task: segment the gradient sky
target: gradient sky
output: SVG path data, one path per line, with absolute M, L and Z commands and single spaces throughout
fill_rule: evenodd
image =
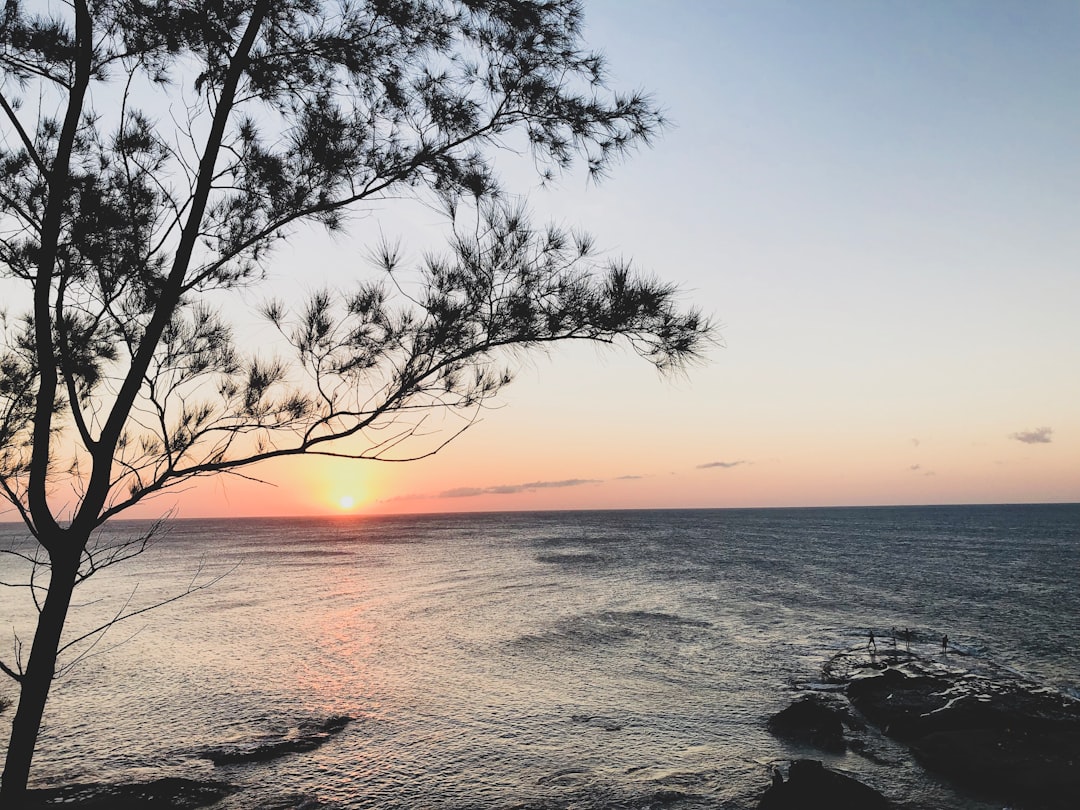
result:
M 637 154 L 598 187 L 573 174 L 540 191 L 511 164 L 512 184 L 543 217 L 590 230 L 601 247 L 683 286 L 687 297 L 721 322 L 723 344 L 686 375 L 665 380 L 631 352 L 578 345 L 528 359 L 493 411 L 435 458 L 403 465 L 300 460 L 255 469 L 272 487 L 222 477 L 151 505 L 154 512 L 174 503 L 183 516 L 328 513 L 344 495 L 356 498 L 358 512 L 391 512 L 616 507 L 686 507 L 1080 501 L 1080 4 L 1073 2 L 962 2 L 591 0 L 586 3 L 589 44 L 608 54 L 614 86 L 650 90 L 674 123 L 652 147 Z M 401 237 L 416 257 L 442 231 L 437 215 L 422 209 L 387 206 L 331 245 L 323 234 L 296 238 L 272 268 L 277 292 L 315 288 L 318 278 L 289 276 L 300 261 L 326 268 L 326 282 L 345 287 L 378 233 Z

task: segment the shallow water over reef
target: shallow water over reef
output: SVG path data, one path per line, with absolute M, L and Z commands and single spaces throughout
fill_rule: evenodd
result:
M 887 646 L 894 628 L 911 630 L 912 651 L 932 656 L 947 632 L 955 657 L 1002 667 L 1075 694 L 1080 684 L 1080 505 L 523 513 L 307 520 L 177 521 L 167 538 L 146 554 L 94 578 L 79 592 L 70 638 L 115 614 L 129 597 L 134 608 L 182 591 L 193 578 L 226 575 L 213 586 L 115 628 L 55 686 L 33 772 L 36 785 L 144 780 L 172 776 L 229 782 L 239 788 L 214 807 L 465 808 L 751 808 L 768 784 L 770 763 L 809 755 L 860 778 L 902 807 L 983 810 L 999 805 L 963 794 L 908 760 L 901 749 L 882 739 L 872 759 L 852 753 L 829 755 L 771 737 L 765 720 L 821 679 L 821 667 L 839 650 L 864 647 L 869 629 Z M 24 591 L 2 590 L 0 608 L 24 641 L 31 636 Z M 209 757 L 208 751 L 241 752 L 283 744 L 266 757 Z M 18 577 L 14 558 L 2 558 L 3 579 Z M 0 545 L 14 543 L 14 527 L 1 526 Z M 324 731 L 316 746 L 286 745 Z M 352 717 L 327 732 L 319 724 Z

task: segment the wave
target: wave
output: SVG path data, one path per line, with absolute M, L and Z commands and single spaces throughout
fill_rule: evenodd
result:
M 674 636 L 675 642 L 686 629 L 706 629 L 712 627 L 710 622 L 662 612 L 642 611 L 601 611 L 581 614 L 561 619 L 548 632 L 522 635 L 512 643 L 516 646 L 527 647 L 565 646 L 573 648 L 612 644 L 648 638 L 654 635 Z
M 535 559 L 539 562 L 543 563 L 573 566 L 579 566 L 603 564 L 609 561 L 607 557 L 599 554 L 588 552 L 568 552 L 562 553 L 538 554 Z

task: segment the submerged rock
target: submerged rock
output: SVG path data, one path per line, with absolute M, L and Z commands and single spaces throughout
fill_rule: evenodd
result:
M 320 721 L 303 721 L 295 728 L 281 732 L 271 733 L 237 743 L 205 749 L 197 753 L 199 757 L 210 760 L 216 765 L 226 765 L 265 762 L 288 754 L 311 751 L 323 745 L 331 738 L 342 731 L 354 718 L 344 715 L 330 717 Z
M 853 778 L 825 767 L 819 760 L 798 760 L 791 763 L 787 781 L 778 776 L 771 787 L 764 793 L 758 805 L 758 810 L 807 810 L 811 808 L 826 810 L 886 810 L 891 807 L 887 799 L 877 791 Z
M 156 808 L 174 810 L 194 810 L 212 805 L 234 792 L 236 788 L 225 783 L 212 781 L 203 782 L 178 778 L 163 778 L 151 782 L 109 785 L 105 784 L 84 784 L 55 788 L 30 790 L 25 810 L 39 810 L 62 807 L 71 810 L 152 810 Z
M 649 797 L 649 808 L 665 807 L 670 804 L 681 802 L 687 798 L 687 794 L 680 790 L 668 789 L 659 789 Z

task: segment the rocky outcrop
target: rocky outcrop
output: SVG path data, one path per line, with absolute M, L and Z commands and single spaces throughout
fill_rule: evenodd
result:
M 849 668 L 846 693 L 852 705 L 885 734 L 906 744 L 919 763 L 977 794 L 1011 802 L 1019 808 L 1075 808 L 1080 800 L 1080 701 L 1008 673 L 977 673 L 913 657 L 880 668 L 879 662 Z
M 858 678 L 850 682 L 846 691 L 849 700 L 868 720 L 887 734 L 899 739 L 908 739 L 919 734 L 918 729 L 924 713 L 943 710 L 949 699 L 944 696 L 950 685 L 948 679 L 907 673 L 895 668 L 888 668 L 875 674 Z
M 1070 737 L 1061 734 L 1035 735 L 1011 729 L 989 729 L 974 727 L 932 733 L 911 742 L 915 757 L 928 767 L 981 792 L 1007 797 L 1020 807 L 1075 808 L 1080 804 L 1080 745 L 1074 732 Z
M 814 760 L 798 760 L 791 763 L 787 780 L 777 775 L 773 785 L 763 795 L 758 805 L 758 810 L 806 810 L 810 808 L 820 808 L 824 810 L 886 810 L 892 806 L 879 792 L 855 779 L 825 767 L 821 762 Z
M 772 734 L 834 754 L 850 750 L 882 766 L 895 761 L 880 756 L 882 746 L 863 730 L 867 723 L 883 734 L 904 744 L 912 757 L 928 769 L 949 779 L 957 788 L 987 801 L 1007 803 L 1019 810 L 1065 810 L 1080 806 L 1080 701 L 1004 669 L 958 654 L 921 657 L 905 645 L 905 649 L 887 649 L 872 655 L 858 649 L 837 654 L 822 669 L 829 693 L 818 691 L 803 696 L 767 722 Z M 776 781 L 760 808 L 811 807 L 841 808 L 836 799 L 825 799 L 826 792 L 851 779 L 819 766 L 796 763 L 787 782 Z
M 846 749 L 842 711 L 826 704 L 816 697 L 806 697 L 795 702 L 772 717 L 768 722 L 770 732 L 779 737 L 808 744 L 824 751 L 840 753 Z

